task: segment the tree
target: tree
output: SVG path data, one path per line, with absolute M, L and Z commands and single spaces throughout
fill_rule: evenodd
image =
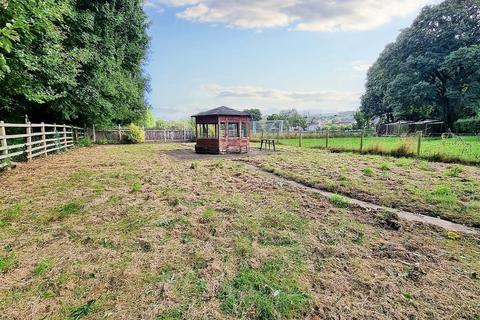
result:
M 19 121 L 27 113 L 32 121 L 65 122 L 81 125 L 89 125 L 94 124 L 107 126 L 114 123 L 125 124 L 141 121 L 147 114 L 148 107 L 145 101 L 145 92 L 149 84 L 143 74 L 142 65 L 145 59 L 149 40 L 146 33 L 147 19 L 140 0 L 92 0 L 17 0 L 7 2 L 6 6 L 0 5 L 0 119 Z
M 307 125 L 307 121 L 305 116 L 303 116 L 295 109 L 289 109 L 291 110 L 286 110 L 282 111 L 278 114 L 273 114 L 268 116 L 266 120 L 284 120 L 288 121 L 288 125 L 291 127 L 299 127 L 303 129 L 306 129 Z
M 252 122 L 253 121 L 260 121 L 262 118 L 262 114 L 260 110 L 261 109 L 255 108 L 251 108 L 253 109 L 246 109 L 243 111 L 249 114 L 250 114 Z
M 447 0 L 440 4 L 425 7 L 410 27 L 402 31 L 395 43 L 388 45 L 367 74 L 366 92 L 362 98 L 361 111 L 370 116 L 383 116 L 390 122 L 398 119 L 407 120 L 419 120 L 433 117 L 442 118 L 448 128 L 452 128 L 454 122 L 462 117 L 478 113 L 478 102 L 480 98 L 478 68 L 479 70 L 478 54 L 480 39 L 480 0 Z
M 354 123 L 354 128 L 360 130 L 366 129 L 370 127 L 370 119 L 366 113 L 359 111 L 354 114 L 355 124 Z

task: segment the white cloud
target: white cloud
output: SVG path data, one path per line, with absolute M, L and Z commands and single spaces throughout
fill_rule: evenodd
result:
M 360 72 L 364 73 L 367 72 L 372 65 L 372 64 L 367 62 L 361 61 L 355 61 L 353 62 L 352 62 L 351 66 L 354 71 Z
M 183 19 L 191 21 L 216 24 L 221 23 L 229 26 L 246 29 L 259 29 L 285 27 L 303 31 L 336 31 L 371 30 L 391 21 L 394 17 L 402 17 L 413 13 L 425 4 L 437 2 L 439 0 L 260 0 L 144 0 L 145 6 L 158 5 L 163 5 L 181 8 L 177 16 Z
M 344 91 L 292 91 L 273 89 L 269 89 L 256 86 L 247 85 L 239 86 L 223 86 L 219 84 L 209 84 L 203 86 L 202 89 L 215 98 L 221 104 L 228 104 L 233 103 L 234 105 L 263 107 L 273 112 L 283 108 L 294 107 L 302 111 L 317 112 L 354 110 L 358 106 L 360 93 Z

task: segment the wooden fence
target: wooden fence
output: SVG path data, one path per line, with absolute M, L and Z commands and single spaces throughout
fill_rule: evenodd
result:
M 179 142 L 192 141 L 194 138 L 194 133 L 190 130 L 174 130 L 152 129 L 144 129 L 146 142 Z M 115 129 L 101 130 L 93 128 L 90 133 L 92 140 L 97 143 L 110 143 L 112 142 L 117 143 L 124 142 L 128 134 L 129 130 L 128 128 L 122 128 L 120 127 Z
M 27 123 L 23 124 L 5 123 L 0 120 L 0 168 L 6 166 L 8 161 L 18 160 L 16 161 L 24 160 L 28 161 L 34 158 L 54 152 L 73 147 L 77 140 L 84 135 L 84 129 L 67 125 L 47 124 L 43 123 L 37 124 Z

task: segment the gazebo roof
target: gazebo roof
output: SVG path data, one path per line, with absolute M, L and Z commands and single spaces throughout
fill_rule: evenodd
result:
M 223 106 L 221 107 L 220 107 L 203 112 L 197 114 L 192 117 L 211 116 L 246 116 L 250 117 L 250 114 L 227 107 Z

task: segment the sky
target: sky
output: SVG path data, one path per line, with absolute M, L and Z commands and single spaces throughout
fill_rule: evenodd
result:
M 149 33 L 151 40 L 149 56 L 145 66 L 145 71 L 152 81 L 148 99 L 157 118 L 172 120 L 185 119 L 198 112 L 221 106 L 228 106 L 236 109 L 259 108 L 263 114 L 269 114 L 292 108 L 306 114 L 333 113 L 358 109 L 365 84 L 367 70 L 388 43 L 393 42 L 401 30 L 409 26 L 424 5 L 439 2 L 435 0 L 144 0 L 144 9 L 150 20 Z

